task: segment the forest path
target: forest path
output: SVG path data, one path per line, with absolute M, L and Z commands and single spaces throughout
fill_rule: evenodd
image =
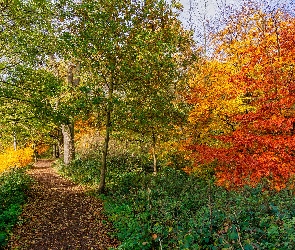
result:
M 25 206 L 21 218 L 21 222 L 15 227 L 7 249 L 34 250 L 76 250 L 101 249 L 105 250 L 111 247 L 115 247 L 119 244 L 115 239 L 111 239 L 108 233 L 112 228 L 108 225 L 106 217 L 102 213 L 102 202 L 95 198 L 85 195 L 85 188 L 75 184 L 57 174 L 57 173 L 51 166 L 53 161 L 45 160 L 40 160 L 28 172 L 36 181 L 30 190 L 28 202 Z

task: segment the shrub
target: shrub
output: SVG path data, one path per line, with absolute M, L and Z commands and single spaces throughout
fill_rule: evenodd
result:
M 97 159 L 89 159 L 83 160 L 78 158 L 71 163 L 71 165 L 65 165 L 61 162 L 57 163 L 56 167 L 61 174 L 65 176 L 70 177 L 73 181 L 77 183 L 88 184 L 96 184 L 99 180 L 99 175 L 100 161 Z
M 10 168 L 11 167 L 22 167 L 26 166 L 33 161 L 33 154 L 34 152 L 32 148 L 28 147 L 27 148 L 16 150 L 15 150 L 11 148 L 7 149 L 4 153 L 0 154 L 0 173 Z
M 114 189 L 106 198 L 105 210 L 119 232 L 118 236 L 122 244 L 120 249 L 144 249 L 143 245 L 157 249 L 240 249 L 242 245 L 244 249 L 266 249 L 295 249 L 294 224 L 295 199 L 287 191 L 276 193 L 267 193 L 260 187 L 254 189 L 249 187 L 238 191 L 228 191 L 220 187 L 215 186 L 212 181 L 205 181 L 196 177 L 187 176 L 180 172 L 172 169 L 166 169 L 157 176 L 144 176 L 142 180 L 149 178 L 149 182 L 145 181 L 141 188 L 132 189 L 130 183 L 138 182 L 138 175 L 127 185 L 129 193 L 116 192 Z M 128 182 L 122 181 L 121 186 Z
M 6 244 L 8 234 L 12 227 L 17 221 L 20 214 L 21 214 L 22 208 L 21 206 L 23 205 L 26 199 L 26 193 L 32 181 L 30 177 L 24 173 L 24 169 L 18 169 L 14 168 L 9 171 L 3 172 L 0 176 L 0 237 L 0 247 Z
M 109 160 L 108 185 L 106 194 L 100 197 L 105 200 L 105 211 L 117 231 L 117 236 L 121 243 L 119 249 L 232 249 L 295 249 L 295 199 L 292 189 L 286 189 L 279 192 L 273 191 L 265 191 L 263 183 L 255 188 L 248 187 L 238 190 L 230 191 L 215 185 L 214 179 L 208 176 L 202 177 L 187 174 L 182 171 L 167 167 L 162 169 L 156 176 L 146 171 L 142 164 L 149 165 L 145 158 L 121 155 Z M 99 175 L 96 171 L 99 167 L 99 161 L 90 160 L 73 163 L 69 168 L 68 173 L 75 173 L 82 181 L 86 178 L 96 180 Z

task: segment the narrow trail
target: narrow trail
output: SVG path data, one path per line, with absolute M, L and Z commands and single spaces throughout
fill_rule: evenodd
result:
M 20 223 L 14 228 L 12 236 L 6 249 L 33 250 L 63 250 L 67 249 L 72 250 L 88 250 L 92 249 L 105 250 L 111 247 L 115 247 L 119 244 L 115 239 L 111 239 L 108 233 L 112 230 L 105 217 L 102 213 L 102 203 L 98 199 L 85 195 L 85 189 L 59 176 L 51 166 L 52 161 L 46 160 L 40 160 L 36 164 L 28 173 L 37 181 L 30 190 L 28 202 L 22 214 Z

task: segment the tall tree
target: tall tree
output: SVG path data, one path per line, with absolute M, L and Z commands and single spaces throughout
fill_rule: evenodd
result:
M 89 1 L 85 0 L 80 3 L 68 3 L 68 19 L 74 20 L 68 27 L 68 32 L 64 32 L 64 38 L 73 51 L 73 55 L 81 60 L 82 69 L 87 69 L 92 77 L 91 93 L 100 92 L 100 104 L 104 112 L 104 121 L 105 135 L 102 153 L 101 180 L 98 190 L 103 191 L 105 187 L 106 162 L 108 153 L 110 136 L 115 127 L 118 120 L 114 119 L 117 115 L 117 111 L 123 109 L 117 105 L 122 105 L 125 101 L 119 101 L 127 98 L 131 100 L 139 95 L 144 97 L 149 92 L 150 100 L 154 99 L 159 104 L 163 100 L 164 86 L 170 81 L 175 80 L 175 62 L 172 57 L 181 52 L 181 48 L 185 43 L 185 36 L 181 36 L 180 24 L 175 17 L 171 6 L 162 1 L 127 2 L 115 0 L 109 1 Z M 156 106 L 155 102 L 147 111 L 142 106 L 142 113 L 151 112 Z M 135 110 L 139 103 L 131 102 Z M 157 136 L 155 132 L 153 137 L 155 142 Z M 156 92 L 160 94 L 158 100 Z
M 189 148 L 197 164 L 209 162 L 218 159 L 217 175 L 219 183 L 227 186 L 256 185 L 262 178 L 266 178 L 272 188 L 280 189 L 284 187 L 287 180 L 294 175 L 294 155 L 292 150 L 294 143 L 294 124 L 293 106 L 295 102 L 293 92 L 294 82 L 292 62 L 293 56 L 294 19 L 280 11 L 264 12 L 263 10 L 246 6 L 236 17 L 235 22 L 231 22 L 224 30 L 220 32 L 218 48 L 219 58 L 227 65 L 234 67 L 235 73 L 229 75 L 228 82 L 236 88 L 232 90 L 233 96 L 229 98 L 236 101 L 239 96 L 242 100 L 240 107 L 250 105 L 245 109 L 237 108 L 227 120 L 228 124 L 234 125 L 230 131 L 223 129 L 217 134 L 210 134 L 215 144 L 192 142 Z M 207 110 L 214 110 L 214 102 L 207 102 Z M 196 116 L 191 113 L 192 119 Z
M 177 99 L 181 88 L 181 82 L 183 82 L 192 54 L 192 49 L 193 43 L 189 32 L 185 31 L 182 27 L 175 14 L 163 3 L 161 4 L 147 16 L 146 14 L 148 9 L 152 9 L 154 4 L 150 3 L 143 6 L 142 12 L 138 14 L 138 18 L 143 20 L 135 26 L 128 40 L 130 63 L 125 70 L 128 81 L 124 92 L 125 96 L 123 108 L 124 114 L 120 119 L 124 121 L 123 127 L 131 132 L 141 135 L 141 139 L 150 141 L 153 160 L 153 165 L 154 173 L 157 173 L 157 165 L 156 146 L 166 137 L 171 137 L 175 127 L 180 126 L 185 119 L 185 113 Z
M 51 108 L 48 102 L 48 97 L 56 94 L 59 86 L 59 81 L 51 74 L 44 69 L 44 63 L 47 55 L 53 48 L 52 40 L 50 36 L 51 22 L 52 14 L 50 1 L 5 1 L 0 3 L 1 12 L 0 23 L 1 27 L 0 40 L 1 47 L 0 54 L 0 101 L 2 105 L 1 111 L 2 117 L 2 125 L 9 129 L 9 123 L 14 136 L 17 140 L 23 132 L 29 133 L 30 127 L 37 126 L 41 127 L 41 123 L 38 121 L 40 117 L 46 118 L 50 112 Z
M 22 112 L 22 119 L 17 119 L 20 121 L 28 120 L 26 116 L 36 120 L 42 119 L 45 126 L 50 123 L 52 131 L 56 131 L 56 127 L 60 127 L 64 138 L 64 160 L 65 164 L 69 164 L 74 158 L 74 139 L 73 130 L 74 118 L 79 112 L 77 105 L 78 93 L 77 89 L 80 81 L 78 66 L 71 63 L 68 65 L 62 65 L 66 58 L 64 53 L 60 53 L 65 50 L 64 45 L 59 37 L 65 27 L 58 18 L 59 17 L 57 9 L 61 6 L 62 1 L 12 1 L 3 5 L 3 31 L 2 36 L 7 45 L 6 49 L 3 53 L 2 70 L 2 81 L 1 98 L 7 100 L 17 100 L 19 105 L 15 105 L 15 109 L 26 106 L 27 112 Z M 46 130 L 49 135 L 59 141 L 57 133 Z

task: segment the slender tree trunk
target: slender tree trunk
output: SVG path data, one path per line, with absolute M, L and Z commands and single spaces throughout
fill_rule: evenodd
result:
M 62 154 L 63 150 L 62 151 L 63 142 L 63 138 L 62 129 L 58 129 L 56 132 L 56 137 L 54 138 L 53 149 L 53 155 L 52 153 L 53 158 L 60 158 Z
M 57 151 L 57 158 L 61 158 L 63 154 L 63 138 L 62 131 L 63 130 L 59 129 L 58 130 L 57 146 L 58 150 Z
M 156 136 L 154 132 L 152 134 L 152 147 L 153 163 L 153 170 L 155 175 L 156 175 L 158 171 L 157 167 L 157 163 L 156 148 Z
M 35 141 L 33 145 L 34 159 L 35 164 L 37 161 L 37 152 L 36 145 Z
M 16 134 L 17 133 L 13 132 L 13 145 L 15 152 L 17 149 L 17 141 Z
M 109 143 L 111 131 L 111 117 L 112 109 L 113 87 L 113 83 L 110 83 L 109 87 L 109 91 L 107 107 L 106 112 L 106 132 L 105 136 L 104 141 L 102 156 L 101 170 L 100 177 L 100 181 L 99 185 L 98 190 L 99 193 L 103 193 L 105 189 L 105 183 L 107 168 L 107 158 L 109 147 Z
M 57 158 L 56 159 L 60 157 L 60 148 L 59 141 L 58 143 L 54 143 L 53 146 L 53 155 L 52 153 L 53 158 Z
M 69 165 L 75 158 L 74 134 L 74 122 L 72 122 L 68 124 L 63 124 L 61 128 L 62 128 L 63 141 L 64 145 L 64 163 L 65 165 Z M 80 71 L 80 65 L 78 62 L 76 66 L 72 64 L 68 65 L 68 72 L 67 76 L 68 84 L 74 87 L 78 85 L 80 81 L 80 75 L 79 77 Z M 76 73 L 78 76 L 76 79 L 74 78 Z M 58 101 L 56 105 L 58 106 Z M 76 71 L 76 72 L 73 71 L 77 70 Z
M 98 190 L 99 193 L 103 193 L 105 188 L 105 183 L 107 168 L 107 156 L 109 147 L 110 131 L 111 130 L 110 125 L 110 121 L 111 113 L 109 110 L 107 113 L 106 120 L 109 124 L 106 128 L 106 134 L 104 140 L 103 150 L 102 155 L 102 161 L 100 177 L 100 181 L 99 185 Z
M 57 146 L 58 145 L 54 144 L 52 146 L 52 157 L 55 158 L 56 158 Z
M 64 163 L 65 165 L 69 165 L 75 157 L 75 153 L 74 138 L 74 127 L 73 123 L 69 123 L 71 124 L 66 124 L 62 125 L 62 130 L 64 145 Z
M 62 141 L 58 141 L 57 148 L 58 148 L 57 153 L 57 158 L 61 158 L 62 154 L 62 144 L 63 146 Z

